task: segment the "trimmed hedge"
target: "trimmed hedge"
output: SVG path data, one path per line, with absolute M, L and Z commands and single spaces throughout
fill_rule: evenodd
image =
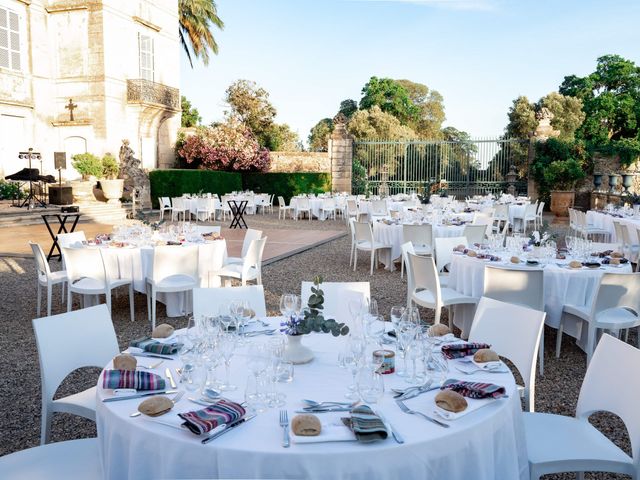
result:
M 279 195 L 283 196 L 285 201 L 289 202 L 291 197 L 303 193 L 319 193 L 331 191 L 331 177 L 330 173 L 322 172 L 294 173 L 278 172 L 268 173 L 252 172 L 246 172 L 242 174 L 242 184 L 244 190 L 252 190 L 257 193 L 267 193 L 275 195 L 276 202 Z
M 151 188 L 151 196 L 154 208 L 158 208 L 158 197 L 178 197 L 185 193 L 196 194 L 194 193 L 205 192 L 216 193 L 221 195 L 234 191 L 238 191 L 242 189 L 242 178 L 240 173 L 232 172 L 201 170 L 167 169 L 169 170 L 154 170 L 149 173 Z

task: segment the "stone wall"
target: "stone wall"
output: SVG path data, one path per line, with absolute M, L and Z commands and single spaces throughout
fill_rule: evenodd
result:
M 331 163 L 328 152 L 270 152 L 271 164 L 270 172 L 331 172 Z

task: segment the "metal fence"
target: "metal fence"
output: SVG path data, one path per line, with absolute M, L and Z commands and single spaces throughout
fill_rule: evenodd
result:
M 367 140 L 354 142 L 353 193 L 389 194 L 421 192 L 427 182 L 435 183 L 446 180 L 449 194 L 459 197 L 470 195 L 503 192 L 507 187 L 506 175 L 511 165 L 515 166 L 520 175 L 516 184 L 516 190 L 520 193 L 527 193 L 526 168 L 529 140 L 495 138 L 491 139 L 476 139 L 465 141 L 401 141 Z

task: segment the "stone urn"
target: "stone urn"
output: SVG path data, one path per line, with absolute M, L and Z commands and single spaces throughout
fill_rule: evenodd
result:
M 601 174 L 594 174 L 593 176 L 594 190 L 598 192 L 602 184 L 603 175 Z
M 551 201 L 550 210 L 558 217 L 567 217 L 569 208 L 573 207 L 575 199 L 575 191 L 550 191 Z
M 87 203 L 97 201 L 93 193 L 93 188 L 96 181 L 88 180 L 72 181 L 71 183 L 73 198 L 73 203 Z
M 107 200 L 107 203 L 112 204 L 118 203 L 123 196 L 124 190 L 124 179 L 100 179 L 100 185 L 104 196 Z
M 289 361 L 295 365 L 308 363 L 313 360 L 314 356 L 313 352 L 307 347 L 301 344 L 303 335 L 287 335 L 287 345 L 283 355 L 285 360 Z
M 621 175 L 622 179 L 622 185 L 624 189 L 625 192 L 628 192 L 629 188 L 633 185 L 633 181 L 634 175 L 632 174 L 623 174 Z

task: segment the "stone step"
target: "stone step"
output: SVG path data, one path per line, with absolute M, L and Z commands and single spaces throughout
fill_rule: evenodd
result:
M 121 222 L 126 218 L 129 208 L 125 207 L 120 204 L 94 203 L 89 204 L 79 204 L 78 206 L 82 215 L 80 221 L 83 222 L 90 221 L 99 223 L 110 224 Z M 41 215 L 48 213 L 52 214 L 56 213 L 60 213 L 60 206 L 49 206 L 45 208 L 37 208 L 30 210 L 23 208 L 12 208 L 0 212 L 0 228 L 15 225 L 21 225 L 19 226 L 41 224 L 43 221 Z

